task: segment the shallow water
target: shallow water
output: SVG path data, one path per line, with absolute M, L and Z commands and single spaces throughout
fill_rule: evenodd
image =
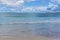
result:
M 48 37 L 53 36 L 51 37 L 56 36 L 60 36 L 60 21 L 59 17 L 25 17 L 27 18 L 23 17 L 0 17 L 0 35 L 21 35 L 28 34 L 29 36 L 29 34 L 38 36 L 42 35 L 40 36 L 46 36 Z

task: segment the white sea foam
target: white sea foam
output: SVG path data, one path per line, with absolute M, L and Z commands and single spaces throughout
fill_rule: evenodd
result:
M 44 20 L 46 21 L 26 21 L 28 22 L 24 21 L 20 21 L 8 22 L 4 22 L 0 23 L 1 24 L 22 24 L 20 23 L 27 24 L 25 23 L 29 24 L 33 24 L 37 23 L 35 24 L 40 23 L 60 23 L 60 21 L 56 21 L 52 20 L 54 21 Z

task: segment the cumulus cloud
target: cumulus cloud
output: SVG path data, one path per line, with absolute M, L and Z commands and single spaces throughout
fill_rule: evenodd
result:
M 58 9 L 58 5 L 53 3 L 56 2 L 59 4 L 60 4 L 60 0 L 51 0 L 51 2 L 48 2 L 50 3 L 46 6 L 40 6 L 42 5 L 38 6 L 34 7 L 34 6 L 29 7 L 29 4 L 27 8 L 27 6 L 23 7 L 24 5 L 23 4 L 27 2 L 34 2 L 35 1 L 35 2 L 39 0 L 1 0 L 0 1 L 0 3 L 5 4 L 6 7 L 8 6 L 9 8 L 10 11 L 15 11 L 28 12 L 33 12 L 46 11 L 52 11 L 56 9 L 57 7 Z M 7 8 L 3 8 L 1 9 L 0 10 L 6 9 L 9 9 Z M 10 8 L 10 6 L 13 6 L 13 8 Z M 5 11 L 6 11 L 7 10 L 5 10 Z M 6 6 L 6 5 L 7 5 L 7 6 Z
M 49 3 L 48 8 L 52 8 L 50 9 L 53 10 L 59 7 L 57 6 L 59 5 L 52 4 L 54 3 Z
M 36 0 L 0 0 L 1 3 L 9 6 L 16 6 L 24 4 L 26 2 L 31 2 Z
M 21 10 L 24 11 L 32 11 L 34 9 L 31 7 L 25 7 Z
M 23 0 L 26 2 L 33 2 L 37 0 L 35 0 Z
M 60 4 L 60 0 L 50 0 L 53 2 Z
M 47 11 L 47 7 L 41 6 L 37 7 L 25 7 L 21 10 L 24 12 L 38 12 L 43 11 Z
M 43 6 L 39 6 L 41 7 L 36 7 L 36 10 L 46 11 L 47 9 L 47 7 Z
M 58 5 L 52 4 L 54 3 L 49 3 L 48 6 L 43 6 L 31 7 L 24 7 L 22 10 L 22 11 L 27 12 L 36 12 L 47 11 L 52 11 L 58 8 Z M 48 10 L 49 9 L 51 10 Z
M 16 6 L 21 5 L 25 2 L 22 0 L 17 0 L 19 1 L 15 0 L 11 1 L 13 0 L 0 0 L 1 3 L 9 6 Z

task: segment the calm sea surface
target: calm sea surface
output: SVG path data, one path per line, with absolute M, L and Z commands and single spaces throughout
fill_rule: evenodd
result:
M 27 17 L 29 16 L 25 17 L 15 17 L 17 16 L 13 17 L 9 16 L 9 17 L 4 16 L 0 16 L 0 35 L 21 35 L 28 34 L 29 36 L 29 34 L 33 35 L 37 35 L 40 36 L 38 35 L 45 36 L 60 36 L 60 17 Z

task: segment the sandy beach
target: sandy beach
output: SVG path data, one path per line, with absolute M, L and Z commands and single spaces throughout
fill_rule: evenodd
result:
M 60 38 L 51 38 L 40 36 L 30 36 L 32 35 L 28 36 L 8 36 L 6 35 L 2 36 L 1 34 L 0 39 L 1 40 L 60 40 Z
M 46 37 L 38 36 L 40 37 L 36 36 L 30 36 L 32 35 L 28 36 L 29 35 L 25 36 L 8 36 L 4 35 L 3 37 L 1 34 L 0 39 L 1 40 L 50 40 Z

